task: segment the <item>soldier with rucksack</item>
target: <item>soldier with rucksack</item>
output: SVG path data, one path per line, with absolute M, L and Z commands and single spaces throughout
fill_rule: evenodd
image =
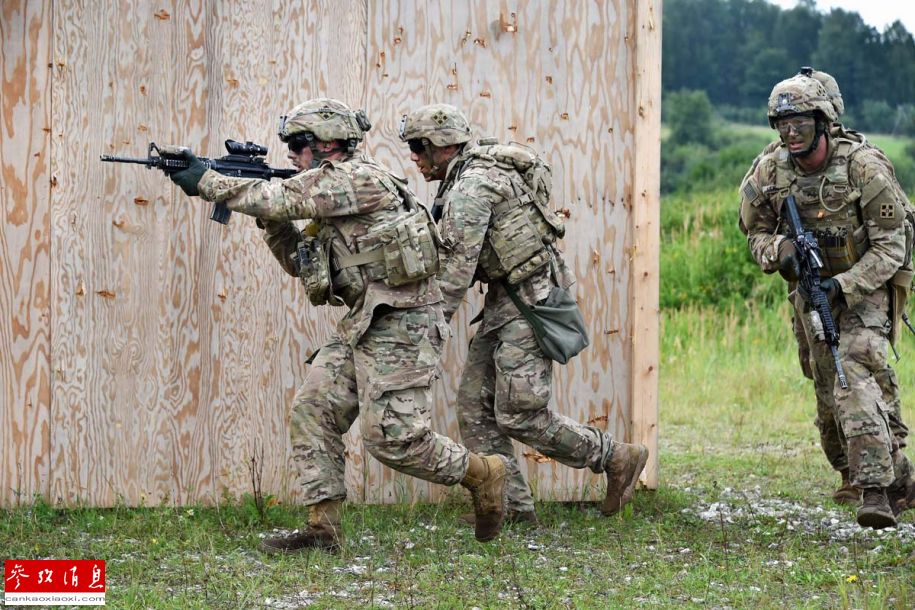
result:
M 554 244 L 564 233 L 560 219 L 548 209 L 551 182 L 549 166 L 531 150 L 517 145 L 500 145 L 489 139 L 471 146 L 471 128 L 464 114 L 448 104 L 431 104 L 404 115 L 399 137 L 410 146 L 411 158 L 427 181 L 441 181 L 433 208 L 446 249 L 438 277 L 444 296 L 444 314 L 449 321 L 475 280 L 488 285 L 480 325 L 471 343 L 460 383 L 457 408 L 462 440 L 474 451 L 503 454 L 509 461 L 507 520 L 535 521 L 532 496 L 514 458 L 513 438 L 566 465 L 607 474 L 607 490 L 601 509 L 607 515 L 618 512 L 630 499 L 649 452 L 644 446 L 615 442 L 609 433 L 577 422 L 548 408 L 552 385 L 552 360 L 564 362 L 587 344 L 580 313 L 567 289 L 574 282 Z

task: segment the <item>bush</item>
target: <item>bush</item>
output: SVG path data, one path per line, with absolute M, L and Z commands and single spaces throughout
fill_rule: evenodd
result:
M 665 198 L 662 204 L 662 231 L 660 303 L 663 308 L 680 308 L 688 306 L 712 306 L 724 308 L 742 305 L 749 301 L 768 304 L 784 298 L 785 290 L 784 283 L 779 276 L 767 276 L 761 272 L 749 253 L 745 237 L 738 228 L 738 210 L 739 202 L 735 188 L 702 193 L 680 194 Z
M 765 106 L 759 106 L 747 107 L 723 105 L 718 105 L 715 109 L 717 115 L 726 121 L 751 125 L 768 126 L 768 121 Z
M 732 130 L 720 130 L 716 136 L 719 146 L 715 151 L 704 145 L 676 143 L 673 139 L 673 135 L 663 144 L 661 154 L 661 187 L 662 193 L 688 192 L 696 189 L 725 188 L 736 190 L 753 160 L 769 141 L 766 136 L 746 133 Z
M 712 106 L 705 91 L 682 90 L 668 94 L 662 105 L 666 110 L 668 123 L 671 129 L 670 139 L 677 144 L 696 144 L 711 145 L 714 140 L 712 117 Z
M 861 131 L 887 134 L 893 132 L 896 121 L 896 110 L 885 101 L 881 100 L 864 100 L 858 108 L 856 114 L 857 123 Z

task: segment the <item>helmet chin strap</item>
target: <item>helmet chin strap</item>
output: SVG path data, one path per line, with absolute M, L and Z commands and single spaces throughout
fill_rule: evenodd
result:
M 825 124 L 821 120 L 817 119 L 816 124 L 816 130 L 815 135 L 810 145 L 805 150 L 795 153 L 790 153 L 793 158 L 803 158 L 809 156 L 818 147 L 820 140 L 826 132 Z

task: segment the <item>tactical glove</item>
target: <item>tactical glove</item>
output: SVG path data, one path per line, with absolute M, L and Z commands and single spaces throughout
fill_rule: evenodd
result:
M 844 303 L 844 297 L 840 283 L 834 278 L 829 277 L 821 280 L 820 285 L 821 289 L 826 295 L 831 306 L 834 306 L 840 303 Z
M 841 286 L 838 281 L 833 278 L 825 278 L 820 280 L 820 288 L 826 297 L 830 307 L 834 308 L 839 304 L 845 303 Z M 810 294 L 805 290 L 803 285 L 800 283 L 797 287 L 798 292 L 805 301 L 810 301 Z
M 189 166 L 187 168 L 169 175 L 169 178 L 185 192 L 189 196 L 199 196 L 198 185 L 203 175 L 208 169 L 206 165 L 201 161 L 188 149 L 184 149 L 179 152 L 181 158 L 189 162 Z
M 795 247 L 790 240 L 786 239 L 779 244 L 778 250 L 779 270 L 780 275 L 787 281 L 792 282 L 798 281 L 800 270 Z

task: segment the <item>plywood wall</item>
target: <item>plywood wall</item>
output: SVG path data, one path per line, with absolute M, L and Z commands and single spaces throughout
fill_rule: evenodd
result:
M 592 346 L 567 366 L 557 367 L 554 406 L 562 412 L 656 447 L 658 138 L 660 87 L 660 0 L 573 1 L 560 3 L 335 0 L 219 2 L 7 2 L 2 3 L 2 136 L 0 158 L 4 222 L 0 236 L 0 439 L 0 505 L 39 493 L 53 502 L 98 504 L 213 501 L 250 490 L 248 464 L 259 449 L 265 491 L 295 499 L 287 436 L 288 406 L 307 369 L 305 361 L 333 328 L 335 313 L 311 307 L 293 279 L 281 273 L 250 218 L 235 215 L 227 228 L 207 220 L 209 207 L 186 197 L 156 171 L 99 163 L 98 154 L 144 155 L 147 142 L 187 144 L 204 156 L 220 156 L 225 138 L 260 141 L 272 147 L 270 162 L 285 164 L 274 130 L 277 116 L 308 97 L 331 96 L 365 108 L 376 126 L 365 142 L 370 153 L 408 177 L 423 200 L 432 197 L 395 134 L 400 115 L 422 104 L 443 100 L 465 109 L 477 132 L 538 147 L 553 164 L 555 204 L 572 212 L 564 252 L 579 279 L 577 292 L 592 333 Z M 368 457 L 355 434 L 350 436 L 347 480 L 352 499 L 383 502 L 441 497 L 446 490 L 401 476 Z M 435 429 L 458 437 L 453 405 L 468 338 L 467 322 L 481 305 L 475 292 L 453 321 L 444 378 L 435 385 Z M 590 474 L 562 467 L 519 445 L 522 465 L 541 498 L 570 499 L 588 495 L 601 481 Z M 651 464 L 646 482 L 657 485 L 656 462 Z

